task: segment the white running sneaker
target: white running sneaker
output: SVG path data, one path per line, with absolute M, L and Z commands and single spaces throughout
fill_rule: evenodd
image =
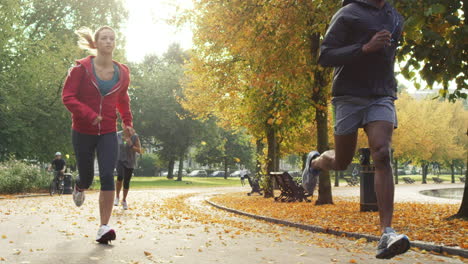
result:
M 378 245 L 377 251 L 376 258 L 381 259 L 390 259 L 397 255 L 402 254 L 409 250 L 410 246 L 410 242 L 408 236 L 401 234 L 397 234 L 391 227 L 386 227 L 384 232 L 382 235 Z
M 102 244 L 107 244 L 111 241 L 116 239 L 116 235 L 115 231 L 108 226 L 106 225 L 101 225 L 101 227 L 99 229 L 97 234 L 96 241 Z
M 80 191 L 76 185 L 76 183 L 72 194 L 73 200 L 76 206 L 79 207 L 83 204 L 85 199 L 85 195 L 84 191 Z
M 116 197 L 114 201 L 114 206 L 118 206 L 119 200 L 120 199 Z
M 122 201 L 122 206 L 124 210 L 127 210 L 128 208 L 127 202 L 126 201 Z

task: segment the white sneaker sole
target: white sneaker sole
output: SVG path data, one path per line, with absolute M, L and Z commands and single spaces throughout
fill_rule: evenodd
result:
M 383 251 L 376 255 L 376 258 L 381 259 L 390 259 L 398 255 L 402 254 L 406 252 L 410 249 L 410 243 L 409 238 L 405 235 L 398 235 L 398 238 L 388 245 L 386 249 L 382 250 Z
M 108 232 L 103 235 L 98 239 L 96 239 L 97 242 L 101 244 L 107 244 L 111 241 L 116 239 L 116 234 L 114 230 L 112 229 L 111 228 Z

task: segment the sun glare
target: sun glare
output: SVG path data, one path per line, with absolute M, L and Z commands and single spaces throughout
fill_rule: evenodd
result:
M 129 12 L 129 16 L 128 21 L 124 27 L 123 31 L 126 37 L 126 51 L 128 60 L 135 62 L 141 61 L 146 54 L 155 54 L 160 55 L 164 53 L 169 45 L 173 43 L 179 43 L 184 49 L 188 49 L 192 47 L 192 32 L 188 26 L 178 28 L 167 21 L 183 10 L 189 9 L 193 6 L 191 0 L 174 0 L 170 1 L 164 0 L 126 0 L 126 5 Z

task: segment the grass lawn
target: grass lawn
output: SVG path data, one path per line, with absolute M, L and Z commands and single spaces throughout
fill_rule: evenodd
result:
M 182 182 L 167 179 L 166 177 L 137 177 L 133 176 L 131 182 L 131 188 L 182 188 L 205 187 L 240 187 L 241 183 L 239 178 L 229 178 L 227 179 L 215 177 L 183 177 Z M 422 175 L 399 175 L 399 183 L 404 184 L 402 177 L 410 177 L 417 183 L 421 183 L 422 179 Z M 451 175 L 440 175 L 440 178 L 446 183 L 451 183 Z M 99 185 L 99 177 L 96 177 L 92 188 L 97 189 Z M 427 182 L 429 183 L 433 183 L 432 177 L 437 177 L 434 175 L 428 175 Z M 340 186 L 347 186 L 346 180 L 340 178 Z M 334 173 L 331 173 L 331 182 L 334 186 Z M 456 183 L 460 183 L 459 179 L 460 175 L 455 176 Z
M 421 183 L 422 181 L 422 175 L 399 175 L 399 182 L 400 180 L 403 184 L 404 182 L 402 178 L 405 177 L 409 177 L 416 181 L 416 183 Z M 449 174 L 443 174 L 439 175 L 439 178 L 445 182 L 443 183 L 451 183 L 451 175 Z M 427 182 L 429 183 L 433 183 L 433 177 L 437 177 L 437 175 L 435 175 L 429 174 L 427 177 Z M 464 175 L 456 174 L 455 175 L 455 183 L 460 183 L 460 177 L 464 177 Z
M 169 180 L 165 177 L 132 177 L 130 185 L 130 188 L 169 188 L 171 187 L 178 188 L 209 187 L 240 187 L 241 183 L 239 178 L 228 178 L 228 179 L 213 177 L 183 177 L 182 181 Z M 99 186 L 99 177 L 95 177 L 93 187 Z

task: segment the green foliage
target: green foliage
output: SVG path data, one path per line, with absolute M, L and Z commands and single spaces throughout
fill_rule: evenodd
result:
M 52 179 L 52 176 L 39 168 L 37 165 L 32 165 L 22 161 L 14 160 L 10 160 L 5 162 L 0 163 L 0 193 L 10 194 L 17 193 L 31 192 L 36 191 L 47 189 Z
M 75 60 L 87 55 L 76 46 L 76 37 L 73 32 L 81 26 L 88 26 L 94 29 L 105 24 L 112 26 L 119 32 L 120 24 L 127 18 L 121 0 L 86 1 L 23 0 L 19 1 L 7 0 L 0 3 L 0 143 L 0 160 L 5 160 L 11 153 L 18 158 L 35 159 L 48 162 L 56 151 L 71 154 L 70 122 L 70 115 L 61 102 L 61 89 L 69 67 L 73 65 Z M 122 51 L 117 49 L 117 58 L 121 58 Z
M 243 131 L 237 133 L 218 127 L 216 123 L 212 120 L 208 120 L 204 122 L 205 129 L 203 129 L 204 134 L 201 136 L 201 140 L 197 147 L 195 158 L 196 162 L 205 165 L 211 166 L 216 165 L 220 168 L 224 168 L 224 164 L 226 161 L 228 167 L 235 168 L 238 164 L 250 169 L 253 171 L 254 165 L 254 150 L 251 141 L 251 137 L 247 136 Z
M 193 143 L 197 137 L 202 127 L 200 122 L 191 118 L 190 113 L 182 108 L 178 100 L 182 95 L 182 88 L 179 83 L 184 73 L 182 63 L 187 55 L 182 51 L 178 45 L 172 45 L 164 55 L 163 57 L 152 55 L 146 56 L 142 63 L 131 65 L 133 70 L 133 84 L 134 88 L 131 92 L 132 104 L 132 108 L 135 120 L 134 125 L 144 143 L 149 146 L 158 147 L 162 147 L 160 157 L 167 162 L 178 159 L 186 155 L 188 149 Z
M 427 82 L 430 88 L 437 84 L 444 86 L 439 95 L 453 101 L 458 98 L 467 99 L 467 84 L 466 80 L 468 71 L 467 66 L 467 37 L 468 29 L 465 23 L 466 15 L 468 11 L 467 1 L 453 0 L 440 1 L 436 0 L 419 1 L 409 0 L 394 1 L 399 12 L 406 18 L 404 38 L 403 44 L 397 58 L 405 64 L 401 72 L 408 80 L 413 80 L 418 72 L 422 79 Z M 456 90 L 452 92 L 447 91 L 452 81 L 456 84 Z
M 135 175 L 138 176 L 154 176 L 157 168 L 160 164 L 160 160 L 158 155 L 157 154 L 149 153 L 150 154 L 145 154 L 140 157 L 138 161 L 138 167 L 135 171 Z

